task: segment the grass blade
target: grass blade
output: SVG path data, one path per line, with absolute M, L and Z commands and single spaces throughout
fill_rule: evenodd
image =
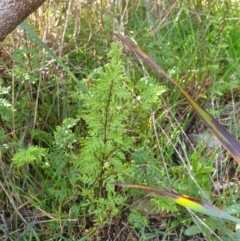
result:
M 138 185 L 127 183 L 123 183 L 115 182 L 114 185 L 123 187 L 132 188 L 142 189 L 155 194 L 170 198 L 171 199 L 176 203 L 185 207 L 192 210 L 211 216 L 233 221 L 233 222 L 240 223 L 240 219 L 239 219 L 220 209 L 211 204 L 196 198 L 190 196 L 182 195 L 176 193 L 163 190 L 160 190 L 146 186 L 142 185 Z
M 87 89 L 76 77 L 71 71 L 53 51 L 42 41 L 28 25 L 23 22 L 22 24 L 21 22 L 21 27 L 27 31 L 37 43 L 41 45 L 59 64 L 68 74 L 76 83 L 82 90 L 84 94 L 88 94 L 88 90 Z
M 134 44 L 122 36 L 122 35 L 114 33 L 125 45 L 157 71 L 177 87 L 189 102 L 202 121 L 209 129 L 212 133 L 219 141 L 228 151 L 235 160 L 239 163 L 240 163 L 240 145 L 238 141 L 216 120 L 205 110 L 177 83 L 171 78 L 167 75 L 167 73 L 160 68 L 147 54 L 142 51 Z

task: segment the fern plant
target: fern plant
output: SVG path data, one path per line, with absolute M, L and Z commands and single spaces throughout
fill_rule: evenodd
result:
M 80 138 L 81 151 L 79 159 L 76 164 L 80 171 L 78 180 L 82 183 L 82 190 L 83 198 L 81 205 L 88 209 L 89 212 L 95 216 L 95 222 L 102 222 L 106 220 L 107 216 L 116 212 L 115 206 L 123 203 L 124 198 L 115 192 L 113 187 L 110 183 L 117 180 L 124 180 L 124 176 L 131 176 L 133 171 L 134 166 L 128 158 L 126 158 L 128 152 L 133 149 L 135 140 L 131 137 L 128 122 L 129 117 L 134 108 L 129 102 L 132 98 L 130 93 L 126 86 L 130 79 L 124 72 L 124 68 L 121 59 L 121 51 L 116 45 L 112 45 L 112 48 L 108 56 L 110 59 L 109 63 L 103 67 L 96 70 L 85 80 L 89 88 L 89 95 L 82 96 L 80 99 L 85 104 L 85 108 L 79 112 L 79 118 L 82 118 L 86 123 L 88 131 L 86 136 Z

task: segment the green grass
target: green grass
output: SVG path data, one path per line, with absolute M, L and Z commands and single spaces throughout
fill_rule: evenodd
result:
M 138 190 L 122 190 L 109 184 L 114 181 L 134 182 L 193 196 L 210 201 L 222 209 L 238 203 L 237 166 L 224 151 L 217 166 L 215 161 L 221 149 L 211 149 L 202 144 L 191 146 L 186 135 L 194 129 L 201 129 L 199 122 L 179 92 L 122 46 L 113 35 L 113 31 L 124 31 L 125 35 L 133 40 L 146 52 L 175 80 L 215 116 L 227 126 L 231 133 L 238 137 L 239 54 L 238 37 L 240 33 L 238 12 L 240 7 L 238 2 L 198 1 L 190 4 L 186 1 L 135 1 L 113 6 L 106 0 L 99 3 L 80 3 L 76 1 L 66 6 L 60 1 L 52 2 L 49 8 L 45 5 L 25 22 L 35 33 L 25 27 L 25 34 L 19 35 L 20 27 L 3 42 L 1 49 L 0 104 L 1 116 L 0 161 L 1 165 L 0 178 L 5 189 L 0 195 L 0 213 L 9 226 L 0 226 L 0 240 L 100 240 L 112 234 L 112 240 L 130 239 L 150 240 L 154 237 L 182 240 L 234 240 L 236 225 L 211 218 L 193 213 L 163 199 L 155 198 L 151 201 L 161 211 L 157 216 L 166 217 L 165 229 L 160 230 L 152 216 L 137 208 L 135 204 L 138 200 L 144 200 L 145 193 Z M 212 192 L 216 181 L 229 183 L 227 188 L 220 192 Z M 14 205 L 28 224 L 24 224 Z M 71 15 L 66 18 L 67 8 Z

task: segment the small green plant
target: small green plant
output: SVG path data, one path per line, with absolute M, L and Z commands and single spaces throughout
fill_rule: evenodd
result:
M 9 100 L 9 98 L 11 87 L 5 87 L 4 88 L 2 79 L 0 79 L 0 107 L 1 119 L 7 123 L 11 121 L 12 111 L 11 109 L 12 105 Z
M 19 149 L 12 159 L 15 165 L 16 165 L 19 167 L 21 167 L 25 165 L 26 164 L 31 164 L 31 163 L 39 165 L 41 167 L 45 167 L 49 166 L 49 164 L 47 160 L 44 160 L 48 158 L 48 153 L 47 149 L 39 147 L 33 146 L 28 147 L 30 148 L 24 149 Z
M 148 225 L 148 220 L 145 214 L 144 216 L 142 213 L 135 209 L 131 209 L 131 211 L 128 217 L 128 221 L 134 226 L 132 227 L 140 229 L 143 227 L 147 227 Z
M 123 204 L 125 199 L 120 195 L 115 192 L 113 187 L 109 184 L 115 180 L 124 180 L 126 176 L 131 176 L 134 166 L 128 158 L 126 158 L 126 153 L 133 149 L 135 140 L 130 134 L 131 130 L 128 121 L 131 115 L 133 108 L 132 104 L 128 104 L 132 97 L 130 92 L 127 87 L 130 80 L 128 76 L 124 73 L 124 68 L 121 62 L 121 50 L 114 44 L 108 56 L 110 59 L 109 63 L 102 68 L 95 70 L 86 80 L 86 84 L 89 85 L 89 96 L 85 95 L 81 101 L 85 103 L 84 110 L 80 110 L 79 117 L 85 121 L 87 128 L 87 132 L 86 136 L 79 139 L 81 149 L 79 158 L 75 166 L 79 168 L 79 175 L 78 179 L 82 187 L 81 191 L 83 195 L 82 206 L 88 210 L 88 214 L 94 215 L 96 224 L 105 222 L 109 216 L 116 215 L 117 211 L 116 206 Z

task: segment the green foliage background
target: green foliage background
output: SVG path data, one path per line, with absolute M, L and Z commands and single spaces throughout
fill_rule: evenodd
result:
M 146 194 L 136 190 L 120 190 L 112 185 L 113 181 L 131 182 L 174 191 L 211 201 L 224 208 L 238 202 L 235 185 L 212 198 L 212 192 L 215 181 L 230 175 L 231 160 L 226 156 L 217 170 L 215 163 L 219 149 L 211 150 L 201 145 L 191 148 L 185 139 L 187 130 L 193 126 L 198 126 L 190 109 L 177 91 L 163 79 L 161 85 L 156 81 L 160 77 L 131 54 L 113 35 L 113 31 L 123 32 L 134 41 L 194 97 L 221 119 L 221 105 L 234 101 L 233 107 L 236 114 L 239 89 L 239 52 L 238 37 L 240 32 L 239 19 L 239 3 L 228 1 L 219 2 L 211 1 L 115 1 L 73 1 L 69 3 L 54 1 L 49 5 L 43 5 L 41 9 L 28 19 L 27 23 L 73 73 L 81 84 L 77 84 L 55 59 L 26 32 L 19 28 L 2 43 L 1 48 L 0 105 L 0 140 L 1 186 L 5 187 L 0 195 L 0 208 L 3 223 L 0 229 L 1 236 L 13 240 L 102 240 L 111 226 L 122 226 L 138 240 L 148 240 L 155 237 L 164 238 L 174 237 L 180 240 L 187 240 L 188 235 L 197 241 L 199 237 L 210 240 L 232 240 L 236 239 L 235 227 L 230 223 L 223 224 L 219 221 L 202 216 L 197 217 L 163 198 L 152 198 L 151 204 L 161 210 L 160 215 L 167 212 L 171 214 L 162 232 L 155 226 L 151 228 L 149 213 L 135 205 L 137 201 L 143 199 Z M 238 130 L 237 114 L 226 123 L 237 138 L 240 134 Z M 88 93 L 82 93 L 82 84 L 86 87 Z M 238 175 L 235 167 L 235 174 L 229 177 L 229 181 Z M 220 106 L 218 110 L 214 110 L 215 105 Z M 20 212 L 15 214 L 17 206 Z

